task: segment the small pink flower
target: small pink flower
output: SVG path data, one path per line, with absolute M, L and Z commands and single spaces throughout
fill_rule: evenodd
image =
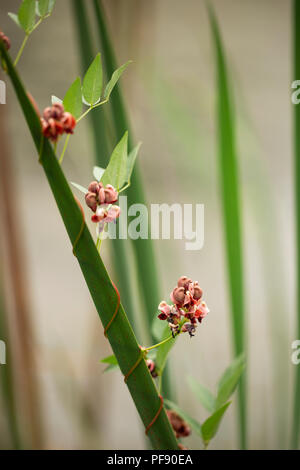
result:
M 195 313 L 195 317 L 199 319 L 198 320 L 200 323 L 205 316 L 209 313 L 209 310 L 205 301 L 201 301 L 199 305 L 198 304 L 197 309 Z
M 67 134 L 73 134 L 73 131 L 76 125 L 76 119 L 69 112 L 65 112 L 62 117 L 61 122 L 63 126 L 64 130 Z
M 0 32 L 0 40 L 2 40 L 6 49 L 9 50 L 11 45 L 10 40 L 1 30 Z
M 158 318 L 162 320 L 166 320 L 170 314 L 171 312 L 171 306 L 169 305 L 164 301 L 163 301 L 159 304 L 158 309 L 159 309 L 161 313 L 158 316 Z

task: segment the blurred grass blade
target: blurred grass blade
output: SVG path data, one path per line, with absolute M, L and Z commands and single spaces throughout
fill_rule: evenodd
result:
M 102 323 L 105 327 L 111 319 L 117 303 L 117 296 L 114 288 L 86 224 L 82 227 L 82 214 L 75 199 L 49 142 L 42 136 L 40 120 L 22 84 L 2 41 L 0 41 L 0 50 L 7 67 L 7 70 L 30 131 L 38 153 L 42 150 L 40 160 L 60 213 L 72 245 L 76 242 L 76 256 Z M 128 379 L 127 386 L 145 427 L 149 424 L 159 409 L 160 401 L 156 388 L 145 362 L 141 362 Z M 135 363 L 140 353 L 140 349 L 132 329 L 121 304 L 117 315 L 108 331 L 108 339 L 124 376 Z M 178 445 L 166 414 L 163 409 L 149 431 L 149 437 L 154 449 L 177 449 Z M 81 232 L 80 238 L 77 236 Z
M 134 325 L 134 308 L 132 283 L 128 271 L 131 262 L 130 255 L 128 248 L 128 241 L 115 239 L 113 245 L 113 260 L 119 289 L 124 306 L 131 324 Z M 94 51 L 88 19 L 86 4 L 83 0 L 73 0 L 72 2 L 77 34 L 82 66 L 82 72 L 85 73 L 94 57 Z M 90 114 L 94 139 L 95 157 L 95 162 L 98 167 L 106 167 L 115 143 L 108 137 L 104 107 L 100 107 L 93 110 Z
M 157 307 L 161 299 L 161 295 L 159 285 L 159 279 L 157 271 L 152 241 L 149 237 L 149 239 L 137 239 L 132 243 L 136 259 L 139 287 L 142 294 L 141 298 L 146 314 L 147 327 L 148 333 L 153 341 L 157 340 L 152 333 L 152 328 L 153 320 L 157 311 Z M 107 76 L 110 78 L 118 67 L 109 33 L 106 26 L 106 22 L 103 7 L 101 2 L 97 0 L 93 0 L 94 11 L 97 22 L 100 41 L 102 48 L 103 65 L 105 66 Z M 119 84 L 117 82 L 111 94 L 109 106 L 111 107 L 116 137 L 117 142 L 127 129 L 129 133 L 129 142 L 128 140 L 129 153 L 133 150 L 134 146 L 131 139 L 132 134 Z M 134 169 L 131 180 L 131 185 L 126 192 L 128 197 L 128 204 L 140 203 L 146 205 L 146 201 L 143 189 L 143 185 L 138 163 L 134 166 Z M 174 398 L 174 387 L 172 387 L 169 375 L 168 366 L 166 366 L 162 380 L 162 388 L 164 397 Z
M 294 119 L 293 126 L 294 150 L 295 185 L 296 223 L 297 263 L 297 279 L 296 283 L 297 289 L 297 320 L 296 335 L 299 340 L 300 336 L 300 105 L 293 105 L 293 115 Z M 299 79 L 300 75 L 300 4 L 299 0 L 294 0 L 293 5 L 293 42 L 294 40 L 293 49 L 293 80 Z M 294 366 L 295 373 L 293 418 L 292 441 L 292 449 L 298 449 L 300 438 L 300 366 Z
M 133 246 L 137 261 L 137 268 L 139 275 L 139 280 L 143 295 L 143 299 L 150 333 L 151 325 L 160 299 L 160 295 L 158 281 L 158 277 L 156 269 L 152 243 L 150 239 L 146 240 L 138 239 L 133 242 Z M 94 10 L 98 26 L 98 30 L 102 47 L 103 63 L 105 65 L 107 77 L 111 77 L 113 73 L 118 67 L 117 63 L 108 32 L 101 2 L 93 0 Z M 110 104 L 112 111 L 114 127 L 117 141 L 121 138 L 125 131 L 129 130 L 129 136 L 131 136 L 129 121 L 127 117 L 122 95 L 120 89 L 119 82 L 115 86 L 110 98 Z M 136 163 L 132 176 L 131 185 L 127 191 L 129 205 L 133 203 L 138 203 L 145 204 L 145 198 L 143 190 L 141 176 L 138 167 Z M 133 151 L 133 145 L 130 137 L 129 140 L 129 152 Z
M 219 167 L 224 221 L 225 241 L 231 301 L 233 333 L 234 352 L 236 356 L 244 352 L 245 346 L 244 292 L 243 269 L 243 261 L 241 241 L 241 228 L 240 199 L 238 181 L 238 173 L 234 118 L 233 113 L 230 88 L 224 51 L 219 29 L 213 10 L 209 7 L 209 14 L 216 55 L 217 99 L 217 118 L 219 149 Z M 239 409 L 240 431 L 240 444 L 242 448 L 246 448 L 246 395 L 245 372 L 239 386 Z

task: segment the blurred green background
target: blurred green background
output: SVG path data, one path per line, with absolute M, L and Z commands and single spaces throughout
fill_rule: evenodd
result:
M 207 416 L 187 387 L 186 377 L 192 375 L 211 389 L 232 357 L 230 307 L 224 250 L 222 209 L 217 156 L 215 62 L 212 39 L 205 2 L 194 0 L 115 0 L 103 2 L 119 65 L 132 58 L 133 63 L 125 73 L 121 83 L 135 138 L 144 142 L 139 158 L 148 203 L 201 203 L 205 205 L 205 246 L 200 252 L 185 251 L 185 241 L 154 241 L 161 283 L 162 300 L 167 299 L 180 274 L 199 280 L 211 311 L 192 340 L 183 336 L 172 353 L 171 366 L 178 403 L 201 421 Z M 0 105 L 1 125 L 0 152 L 7 155 L 12 171 L 5 194 L 11 198 L 16 230 L 20 267 L 11 262 L 15 252 L 5 213 L 5 198 L 2 198 L 1 249 L 1 273 L 4 303 L 8 321 L 8 362 L 5 368 L 12 376 L 21 434 L 30 447 L 58 448 L 141 449 L 145 444 L 139 418 L 119 372 L 104 374 L 99 359 L 111 353 L 76 261 L 72 255 L 64 228 L 37 161 L 31 154 L 35 152 L 13 92 L 8 85 L 6 106 Z M 216 0 L 211 2 L 218 19 L 223 39 L 234 97 L 237 131 L 238 164 L 242 205 L 242 231 L 245 277 L 245 305 L 248 357 L 248 447 L 257 449 L 284 448 L 289 446 L 292 410 L 292 385 L 291 342 L 296 338 L 295 317 L 294 216 L 290 94 L 292 78 L 291 43 L 291 2 L 279 0 Z M 52 94 L 63 97 L 70 84 L 81 73 L 72 5 L 70 1 L 58 0 L 53 15 L 32 35 L 19 65 L 22 76 L 41 109 L 48 105 Z M 63 164 L 68 178 L 85 186 L 90 182 L 94 162 L 90 124 L 85 120 L 72 138 Z M 237 395 L 210 448 L 238 449 Z M 2 0 L 0 6 L 0 28 L 11 38 L 13 55 L 24 37 L 7 15 L 8 11 L 17 12 L 19 0 Z M 32 336 L 30 347 L 34 393 L 26 383 L 27 373 L 22 366 L 22 320 L 25 314 Z M 0 447 L 11 446 L 3 402 L 0 418 Z M 104 242 L 102 256 L 110 267 L 110 242 Z M 199 440 L 193 435 L 186 440 L 188 447 L 199 448 Z M 135 274 L 129 266 L 130 277 Z

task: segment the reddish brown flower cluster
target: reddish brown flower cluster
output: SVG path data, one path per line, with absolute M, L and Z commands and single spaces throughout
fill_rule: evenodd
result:
M 118 218 L 120 214 L 120 210 L 119 206 L 113 204 L 117 201 L 118 197 L 118 193 L 112 185 L 108 184 L 104 187 L 101 182 L 93 181 L 89 185 L 87 194 L 85 196 L 85 200 L 87 205 L 94 213 L 91 218 L 92 222 L 99 223 L 99 229 L 100 233 L 103 229 L 105 224 L 106 223 L 114 221 Z
M 209 310 L 206 304 L 202 299 L 203 291 L 199 286 L 197 281 L 193 281 L 185 276 L 179 278 L 177 285 L 173 290 L 170 296 L 173 305 L 169 305 L 164 301 L 159 304 L 158 308 L 160 311 L 158 318 L 162 320 L 167 320 L 171 329 L 173 336 L 174 336 L 180 332 L 188 332 L 190 336 L 194 336 L 197 324 L 197 319 L 200 324 L 202 319 L 208 314 Z M 189 322 L 183 322 L 184 319 L 189 320 Z M 180 322 L 182 326 L 180 331 Z
M 4 44 L 4 45 L 7 50 L 10 49 L 11 44 L 9 39 L 1 30 L 0 32 L 0 40 L 2 40 Z
M 171 425 L 175 433 L 177 439 L 178 438 L 190 436 L 191 430 L 188 424 L 173 410 L 167 410 L 166 412 Z
M 59 136 L 65 133 L 69 134 L 73 134 L 73 131 L 76 125 L 76 121 L 74 117 L 68 112 L 64 112 L 64 106 L 60 103 L 55 103 L 50 107 L 45 108 L 43 115 L 41 119 L 42 127 L 42 131 L 44 136 L 54 142 L 58 140 Z
M 146 364 L 152 377 L 155 378 L 158 376 L 157 369 L 156 371 L 156 366 L 154 361 L 150 359 L 147 359 L 146 362 Z

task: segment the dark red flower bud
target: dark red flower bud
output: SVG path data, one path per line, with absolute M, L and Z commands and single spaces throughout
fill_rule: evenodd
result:
M 74 129 L 76 125 L 76 121 L 74 117 L 71 113 L 65 112 L 62 117 L 61 120 L 63 126 L 66 133 L 73 134 L 73 129 Z
M 97 206 L 97 199 L 95 194 L 91 192 L 88 192 L 85 196 L 85 201 L 88 207 L 94 212 L 96 212 Z
M 11 45 L 9 38 L 2 32 L 0 32 L 0 40 L 2 40 L 6 49 L 9 50 Z
M 153 360 L 149 359 L 147 359 L 146 362 L 147 365 L 152 377 L 155 378 L 158 376 L 156 369 L 155 362 Z
M 97 195 L 99 190 L 99 183 L 97 181 L 93 181 L 89 184 L 88 189 L 88 191 L 93 193 Z
M 184 301 L 185 297 L 185 291 L 184 287 L 175 287 L 171 295 L 171 300 L 176 304 L 182 305 Z
M 165 320 L 169 317 L 164 313 L 160 313 L 158 316 L 158 318 L 162 320 Z
M 191 279 L 189 279 L 189 278 L 185 276 L 181 276 L 178 281 L 177 285 L 179 286 L 177 287 L 185 287 L 183 288 L 187 289 L 188 285 L 191 281 Z
M 104 190 L 105 194 L 105 203 L 110 204 L 111 204 L 117 201 L 118 197 L 118 193 L 112 185 L 107 185 Z
M 202 297 L 203 293 L 202 289 L 198 286 L 194 286 L 192 290 L 192 295 L 195 300 L 200 300 Z
M 177 438 L 189 436 L 191 432 L 190 428 L 186 422 L 173 410 L 167 410 L 167 415 L 171 424 L 172 427 L 175 432 Z

